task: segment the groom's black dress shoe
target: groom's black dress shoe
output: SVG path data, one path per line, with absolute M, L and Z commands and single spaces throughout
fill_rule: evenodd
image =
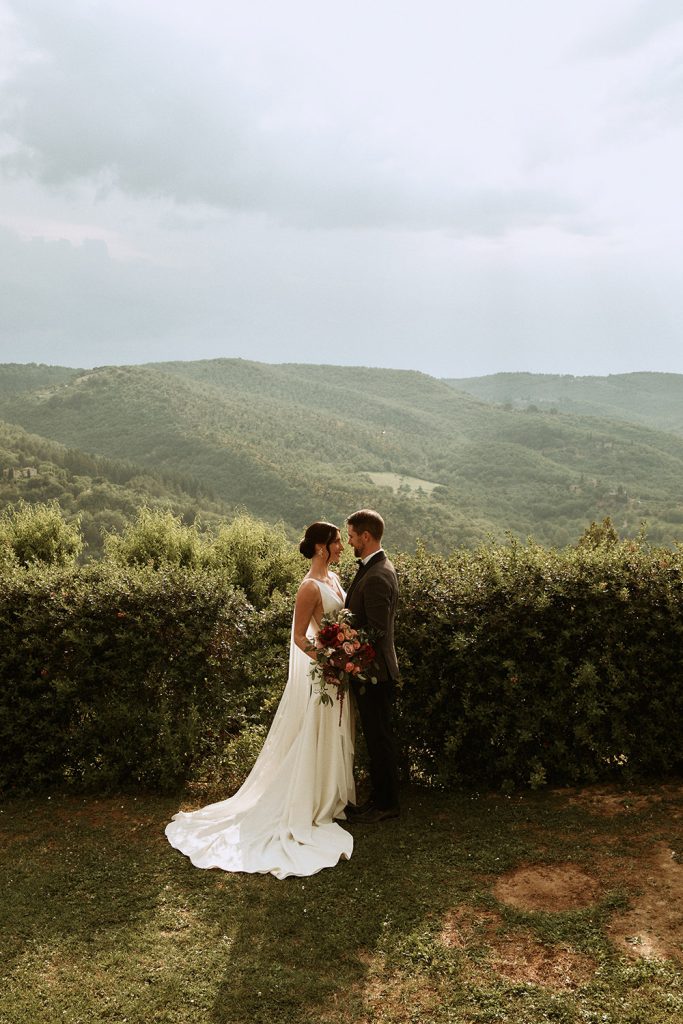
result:
M 347 804 L 345 808 L 345 812 L 348 820 L 353 820 L 359 815 L 367 812 L 371 809 L 375 807 L 374 801 L 370 798 L 360 805 L 356 805 L 351 803 Z
M 367 810 L 362 813 L 351 816 L 350 821 L 355 824 L 357 823 L 364 824 L 373 824 L 400 817 L 400 809 L 396 807 L 381 809 L 373 805 Z

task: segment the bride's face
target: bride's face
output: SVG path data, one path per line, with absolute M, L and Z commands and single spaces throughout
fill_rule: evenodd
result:
M 338 530 L 335 537 L 329 544 L 329 550 L 330 554 L 329 561 L 330 564 L 335 563 L 339 561 L 343 548 L 343 543 L 342 543 L 339 531 Z M 323 554 L 327 554 L 325 550 Z

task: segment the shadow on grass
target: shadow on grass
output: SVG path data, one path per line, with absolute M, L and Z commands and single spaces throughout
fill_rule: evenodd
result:
M 368 1006 L 413 982 L 471 1017 L 441 1016 L 442 1010 L 430 1006 L 424 1020 L 492 1019 L 505 1009 L 511 1022 L 523 1021 L 529 1006 L 517 1008 L 517 989 L 490 973 L 485 948 L 448 949 L 439 940 L 445 916 L 465 904 L 475 912 L 494 906 L 493 885 L 499 875 L 521 864 L 573 862 L 589 868 L 606 836 L 611 850 L 629 857 L 640 843 L 651 843 L 661 829 L 680 824 L 664 804 L 614 820 L 598 818 L 561 796 L 547 793 L 514 797 L 440 793 L 407 789 L 402 818 L 373 826 L 353 826 L 355 845 L 352 859 L 311 877 L 278 881 L 272 877 L 197 870 L 167 843 L 162 830 L 178 806 L 177 800 L 157 797 L 81 798 L 64 796 L 12 802 L 0 814 L 0 883 L 7 895 L 0 906 L 1 987 L 11 1003 L 13 1024 L 36 1024 L 60 1017 L 48 1000 L 61 999 L 62 1019 L 206 1024 L 352 1022 L 368 1020 Z M 617 962 L 601 929 L 607 907 L 579 916 L 501 914 L 503 927 L 532 929 L 540 941 L 590 949 L 604 961 Z M 629 975 L 614 981 L 615 1001 L 630 992 Z M 542 1014 L 552 994 L 537 990 L 533 1012 Z M 409 1021 L 402 1006 L 393 1006 L 386 1020 Z M 568 1013 L 577 1012 L 572 993 L 561 996 Z M 478 1000 L 491 1001 L 485 1016 L 477 1016 Z M 591 1007 L 605 1004 L 605 994 L 596 991 Z
M 106 944 L 108 935 L 134 930 L 140 920 L 156 905 L 163 878 L 154 849 L 160 804 L 173 813 L 176 801 L 149 797 L 79 797 L 56 795 L 6 803 L 0 818 L 0 860 L 5 897 L 0 911 L 2 962 L 6 973 L 31 945 L 60 943 Z
M 356 846 L 351 860 L 311 877 L 277 881 L 270 876 L 222 876 L 218 899 L 207 902 L 212 932 L 234 928 L 229 962 L 219 986 L 211 1015 L 216 1023 L 323 1020 L 332 1009 L 337 1014 L 361 1004 L 370 962 L 411 969 L 411 959 L 422 966 L 429 937 L 440 928 L 445 911 L 487 888 L 489 878 L 532 851 L 522 836 L 506 841 L 503 835 L 521 812 L 509 801 L 490 802 L 414 791 L 406 795 L 404 817 L 374 826 L 352 826 Z M 238 894 L 244 904 L 236 919 L 233 900 Z M 217 884 L 209 877 L 207 887 Z

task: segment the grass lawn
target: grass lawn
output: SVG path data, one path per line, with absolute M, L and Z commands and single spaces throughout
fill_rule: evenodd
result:
M 599 789 L 504 796 L 407 790 L 404 817 L 375 826 L 353 827 L 356 844 L 352 859 L 310 878 L 285 880 L 198 870 L 166 843 L 162 828 L 179 806 L 176 799 L 137 795 L 100 798 L 60 795 L 7 802 L 0 813 L 1 935 L 0 1021 L 4 1024 L 111 1022 L 213 1024 L 327 1022 L 531 1023 L 548 1021 L 605 1024 L 672 1024 L 683 1020 L 683 831 L 683 785 L 671 783 L 630 791 Z

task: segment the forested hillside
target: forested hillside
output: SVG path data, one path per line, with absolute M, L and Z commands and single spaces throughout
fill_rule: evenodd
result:
M 590 521 L 610 514 L 622 534 L 635 534 L 645 518 L 651 539 L 672 544 L 683 532 L 683 440 L 673 434 L 622 421 L 541 409 L 536 402 L 526 408 L 489 404 L 439 380 L 417 372 L 304 365 L 271 365 L 229 359 L 77 371 L 47 367 L 0 367 L 0 417 L 29 431 L 82 451 L 132 463 L 150 473 L 193 482 L 192 504 L 203 509 L 209 493 L 226 514 L 240 506 L 269 521 L 283 520 L 294 535 L 310 520 L 323 515 L 340 522 L 349 511 L 367 503 L 380 508 L 389 523 L 388 545 L 411 550 L 419 537 L 441 552 L 509 531 L 557 546 L 574 541 Z M 650 394 L 660 376 L 675 389 L 680 380 L 662 375 L 631 375 L 647 378 Z
M 524 409 L 533 404 L 539 409 L 598 416 L 611 419 L 638 423 L 683 436 L 683 375 L 641 372 L 601 377 L 520 373 L 502 373 L 483 377 L 452 379 L 447 382 L 453 386 L 485 401 Z
M 0 509 L 23 500 L 30 503 L 57 501 L 70 522 L 79 517 L 88 555 L 101 552 L 103 530 L 121 531 L 135 516 L 136 510 L 142 505 L 171 509 L 189 523 L 201 512 L 204 523 L 214 522 L 227 511 L 192 480 L 160 476 L 131 463 L 91 455 L 28 433 L 21 428 L 0 421 Z
M 83 370 L 64 367 L 32 363 L 28 364 L 10 363 L 0 365 L 0 397 L 4 398 L 28 392 L 38 391 L 42 388 L 51 388 L 68 381 L 82 374 Z

